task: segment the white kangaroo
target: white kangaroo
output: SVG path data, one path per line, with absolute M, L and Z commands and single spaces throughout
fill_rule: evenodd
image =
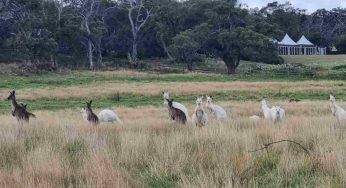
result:
M 338 121 L 339 125 L 342 122 L 346 122 L 346 110 L 342 108 L 336 104 L 336 101 L 334 96 L 330 95 L 330 106 L 333 116 L 335 116 Z
M 203 96 L 201 97 L 197 97 L 196 104 L 197 105 L 194 112 L 192 116 L 192 120 L 193 124 L 194 125 L 198 127 L 203 127 L 207 125 L 208 121 L 208 119 L 207 114 L 203 108 Z
M 284 120 L 285 116 L 285 110 L 278 106 L 274 106 L 271 108 L 269 108 L 265 99 L 263 99 L 261 103 L 263 114 L 264 114 L 264 118 L 271 121 L 275 123 L 280 121 Z
M 121 120 L 115 112 L 111 110 L 107 109 L 100 111 L 97 116 L 98 117 L 100 122 L 109 122 L 113 123 L 115 122 L 121 124 L 122 124 L 122 122 Z M 82 108 L 80 112 L 81 112 L 83 119 L 87 121 L 87 113 L 85 108 Z
M 227 121 L 228 119 L 226 111 L 220 106 L 212 103 L 212 97 L 210 96 L 206 96 L 207 100 L 206 107 L 216 118 L 218 120 L 223 120 Z

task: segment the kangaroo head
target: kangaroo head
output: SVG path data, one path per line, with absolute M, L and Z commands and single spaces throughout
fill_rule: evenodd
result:
M 267 102 L 264 98 L 261 102 L 262 107 L 263 105 L 267 105 Z
M 166 99 L 167 102 L 169 107 L 172 107 L 173 105 L 173 103 L 174 99 Z
M 275 115 L 280 116 L 280 114 L 281 108 L 278 106 L 275 107 L 276 113 L 277 114 Z
M 204 98 L 202 95 L 201 97 L 197 97 L 196 102 L 197 105 L 200 106 L 201 106 L 203 102 L 203 98 Z
M 211 103 L 212 101 L 212 97 L 207 95 L 206 97 L 207 103 Z
M 90 109 L 91 109 L 92 99 L 91 101 L 86 103 L 87 104 L 87 108 Z
M 167 104 L 167 99 L 170 99 L 170 93 L 168 92 L 164 92 L 163 90 L 162 94 L 164 99 L 164 104 Z
M 11 91 L 10 90 L 10 94 L 7 99 L 8 100 L 16 99 L 15 98 L 15 90 Z
M 165 99 L 169 99 L 170 97 L 170 92 L 162 92 L 164 100 Z
M 334 96 L 332 95 L 330 95 L 330 102 L 334 102 L 333 103 L 336 101 Z

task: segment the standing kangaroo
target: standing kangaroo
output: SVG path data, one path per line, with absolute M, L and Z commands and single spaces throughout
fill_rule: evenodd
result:
M 171 119 L 176 121 L 177 122 L 182 124 L 186 124 L 187 119 L 185 113 L 181 110 L 177 108 L 173 107 L 173 101 L 175 100 L 171 99 L 166 99 L 168 103 L 168 105 L 169 115 Z
M 99 123 L 99 117 L 98 119 L 97 115 L 94 114 L 91 107 L 92 101 L 86 103 L 87 105 L 86 111 L 87 115 L 87 119 L 89 122 L 90 123 L 94 126 L 97 126 Z
M 17 103 L 15 95 L 15 91 L 13 90 L 10 94 L 8 98 L 8 100 L 11 100 L 11 105 L 12 109 L 11 114 L 12 112 L 12 116 L 16 117 L 17 121 L 20 122 L 22 121 L 29 122 L 30 116 L 31 116 L 35 118 L 37 117 L 33 114 L 27 111 L 27 105 L 21 104 L 23 103 L 19 104 Z
M 208 121 L 207 113 L 204 110 L 202 105 L 203 101 L 203 96 L 201 97 L 197 97 L 196 103 L 197 105 L 195 109 L 195 111 L 192 117 L 192 121 L 195 126 L 198 127 L 205 127 L 207 125 Z

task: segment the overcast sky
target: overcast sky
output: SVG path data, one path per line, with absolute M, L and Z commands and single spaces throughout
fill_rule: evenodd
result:
M 324 8 L 329 10 L 333 8 L 339 7 L 346 8 L 346 0 L 289 0 L 292 4 L 295 7 L 308 10 L 308 12 L 312 12 L 318 9 Z M 276 0 L 238 0 L 238 2 L 247 4 L 250 8 L 258 7 L 262 7 L 268 5 L 266 4 L 274 1 Z M 278 2 L 283 3 L 289 1 L 287 0 L 277 0 Z

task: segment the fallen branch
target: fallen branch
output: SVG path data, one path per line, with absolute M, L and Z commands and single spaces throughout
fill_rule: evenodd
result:
M 251 153 L 254 152 L 260 151 L 266 149 L 270 146 L 276 144 L 284 142 L 287 142 L 292 143 L 297 145 L 304 150 L 306 154 L 310 156 L 310 154 L 309 150 L 299 143 L 295 141 L 289 140 L 282 140 L 278 141 L 265 144 L 264 147 L 251 151 L 247 151 Z

